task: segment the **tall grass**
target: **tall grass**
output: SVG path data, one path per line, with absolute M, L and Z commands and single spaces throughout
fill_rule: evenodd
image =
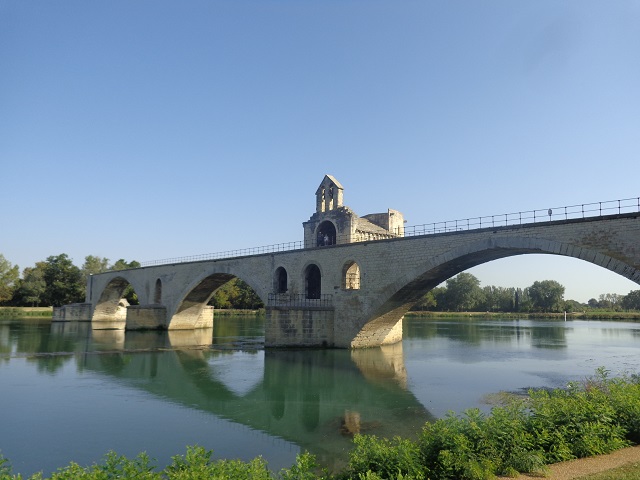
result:
M 0 317 L 16 318 L 31 317 L 52 317 L 52 313 L 53 311 L 52 307 L 0 307 Z

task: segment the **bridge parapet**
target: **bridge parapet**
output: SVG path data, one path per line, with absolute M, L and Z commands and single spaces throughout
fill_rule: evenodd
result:
M 634 213 L 640 213 L 640 197 L 633 197 L 624 199 L 604 201 L 499 214 L 456 219 L 401 227 L 396 235 L 366 236 L 341 235 L 337 233 L 335 239 L 326 245 L 318 247 L 313 240 L 286 242 L 276 244 L 219 252 L 146 261 L 140 263 L 143 267 L 234 258 L 307 249 L 332 247 L 337 244 L 360 243 L 397 238 L 479 230 L 487 228 L 498 228 L 502 227 L 535 225 L 559 221 L 604 217 L 614 215 Z

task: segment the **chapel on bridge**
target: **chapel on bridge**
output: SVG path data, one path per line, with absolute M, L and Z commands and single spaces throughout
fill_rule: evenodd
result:
M 404 236 L 404 218 L 402 213 L 396 210 L 389 209 L 384 213 L 375 213 L 359 217 L 348 207 L 343 205 L 344 193 L 344 187 L 331 175 L 325 175 L 316 192 L 316 211 L 307 222 L 303 222 L 304 232 L 304 243 L 306 248 L 393 238 Z

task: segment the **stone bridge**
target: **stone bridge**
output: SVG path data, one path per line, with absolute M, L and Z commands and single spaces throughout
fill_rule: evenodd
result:
M 470 268 L 491 261 L 521 254 L 548 254 L 568 256 L 598 265 L 640 284 L 640 212 L 627 213 L 480 228 L 404 237 L 402 214 L 393 210 L 360 218 L 342 204 L 342 187 L 329 175 L 319 189 L 316 213 L 305 224 L 305 248 L 231 258 L 165 264 L 93 275 L 88 279 L 86 302 L 58 315 L 89 317 L 94 329 L 109 328 L 139 329 L 143 328 L 188 329 L 213 327 L 213 315 L 208 303 L 216 290 L 234 277 L 239 277 L 254 289 L 266 305 L 265 342 L 266 347 L 295 346 L 350 348 L 369 347 L 396 343 L 402 339 L 402 316 L 428 291 L 444 281 Z M 124 292 L 129 285 L 135 290 L 141 305 L 127 307 L 125 313 L 119 305 Z

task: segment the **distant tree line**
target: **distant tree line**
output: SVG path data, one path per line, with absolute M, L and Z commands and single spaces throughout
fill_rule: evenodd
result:
M 25 268 L 20 277 L 19 266 L 14 266 L 0 253 L 0 305 L 11 306 L 28 306 L 32 307 L 51 306 L 61 306 L 67 304 L 82 302 L 85 300 L 86 283 L 89 275 L 112 270 L 120 270 L 139 267 L 140 262 L 121 259 L 110 265 L 108 259 L 91 255 L 87 256 L 82 267 L 75 266 L 66 253 L 54 256 L 50 256 L 44 261 L 38 262 L 32 267 Z M 134 291 L 130 288 L 125 291 L 125 296 L 131 304 L 137 304 L 137 298 Z
M 479 279 L 473 275 L 465 272 L 449 279 L 445 282 L 445 286 L 437 287 L 426 293 L 412 309 L 420 311 L 450 311 L 454 312 L 467 311 L 512 312 L 565 312 L 581 311 L 589 309 L 598 309 L 610 311 L 640 310 L 640 290 L 631 291 L 628 295 L 608 294 L 601 294 L 598 300 L 590 299 L 586 305 L 574 300 L 564 300 L 565 287 L 556 281 L 552 280 L 535 281 L 532 285 L 523 289 L 491 286 L 481 287 Z
M 598 309 L 611 311 L 640 310 L 640 290 L 631 291 L 628 295 L 603 294 L 597 299 L 590 299 L 587 304 L 564 299 L 565 287 L 553 280 L 537 281 L 525 289 L 490 286 L 481 287 L 479 279 L 466 272 L 446 280 L 445 286 L 437 287 L 425 294 L 412 310 L 443 311 L 541 312 L 581 311 L 588 309 Z M 18 265 L 14 266 L 0 253 L 0 305 L 11 306 L 57 306 L 84 301 L 88 275 L 140 267 L 140 262 L 121 259 L 111 264 L 107 258 L 88 255 L 81 267 L 75 266 L 66 253 L 46 258 L 46 260 L 24 269 L 21 276 Z M 216 308 L 229 309 L 258 309 L 264 306 L 261 300 L 246 282 L 237 277 L 217 290 L 209 303 Z M 135 293 L 130 286 L 123 295 L 133 305 L 139 303 Z

